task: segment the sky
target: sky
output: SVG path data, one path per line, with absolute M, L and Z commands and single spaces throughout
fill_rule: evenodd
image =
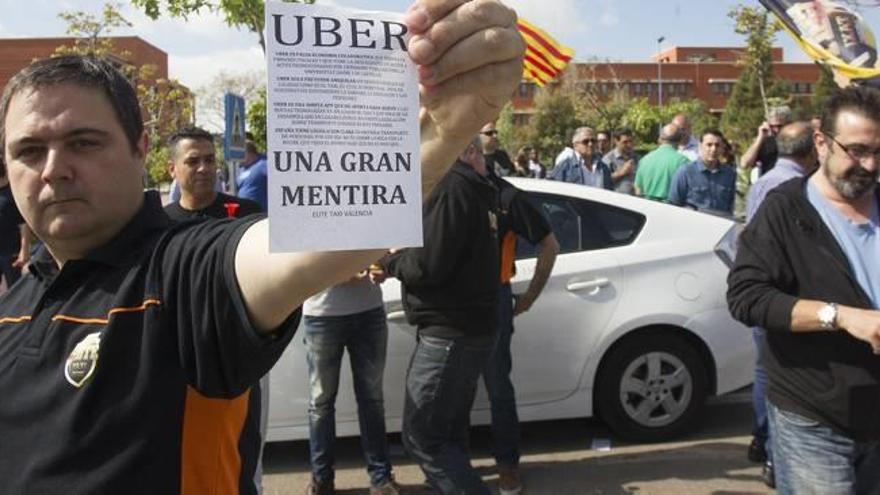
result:
M 735 46 L 743 44 L 743 39 L 733 31 L 733 23 L 725 14 L 736 4 L 760 5 L 754 0 L 505 0 L 523 18 L 547 31 L 563 44 L 575 50 L 577 60 L 648 61 L 657 50 L 657 38 L 664 37 L 663 49 L 675 46 Z M 134 26 L 116 31 L 114 35 L 137 35 L 168 53 L 170 76 L 195 89 L 207 83 L 221 70 L 229 73 L 265 70 L 263 56 L 255 34 L 227 27 L 219 15 L 207 13 L 184 20 L 163 18 L 154 22 L 125 2 L 119 2 L 124 15 Z M 58 12 L 82 10 L 99 14 L 104 2 L 99 0 L 0 0 L 0 38 L 65 36 L 66 25 L 58 18 Z M 321 3 L 361 9 L 404 12 L 411 0 L 316 0 Z M 787 62 L 806 62 L 807 58 L 784 32 L 777 35 L 777 45 L 783 47 Z M 880 24 L 880 8 L 866 13 L 869 24 L 877 31 Z

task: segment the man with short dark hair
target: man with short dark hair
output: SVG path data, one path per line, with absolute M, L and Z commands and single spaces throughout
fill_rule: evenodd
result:
M 246 152 L 244 160 L 241 163 L 235 179 L 237 188 L 236 195 L 241 198 L 248 199 L 257 203 L 264 212 L 268 211 L 268 176 L 266 155 L 258 150 L 256 144 L 253 140 L 248 139 L 246 142 Z
M 817 166 L 815 148 L 813 142 L 813 129 L 808 122 L 795 122 L 782 128 L 776 137 L 779 153 L 779 157 L 774 168 L 751 186 L 747 198 L 746 222 L 751 221 L 767 194 L 784 182 L 811 174 Z M 762 474 L 765 483 L 772 487 L 775 483 L 772 461 L 772 444 L 769 440 L 769 432 L 766 407 L 766 388 L 767 380 L 765 371 L 761 363 L 761 343 L 764 337 L 764 330 L 760 327 L 753 327 L 753 335 L 757 349 L 754 384 L 752 390 L 752 400 L 754 420 L 752 433 L 753 437 L 747 454 L 750 461 L 764 463 Z
M 708 130 L 703 133 L 700 143 L 700 158 L 696 161 L 683 166 L 676 171 L 671 183 L 667 202 L 680 206 L 688 206 L 696 209 L 723 212 L 732 214 L 734 205 L 736 172 L 730 167 L 723 165 L 720 160 L 721 147 L 723 146 L 723 135 L 718 130 Z
M 401 280 L 403 304 L 409 323 L 417 327 L 417 343 L 407 372 L 402 439 L 409 454 L 417 460 L 434 492 L 445 494 L 488 494 L 489 490 L 471 465 L 468 441 L 470 415 L 479 377 L 486 365 L 495 343 L 499 277 L 498 212 L 497 190 L 489 180 L 479 137 L 475 137 L 425 202 L 423 210 L 424 247 L 407 249 L 391 255 L 381 263 L 385 272 Z
M 240 458 L 226 447 L 229 438 L 242 428 L 247 409 L 247 389 L 270 369 L 292 338 L 299 319 L 299 306 L 307 297 L 341 281 L 384 254 L 384 250 L 325 252 L 269 253 L 268 223 L 256 216 L 230 221 L 210 221 L 171 225 L 154 191 L 143 192 L 142 182 L 148 146 L 136 93 L 127 79 L 107 61 L 69 55 L 34 62 L 13 77 L 0 97 L 0 137 L 13 195 L 24 219 L 44 244 L 32 260 L 27 274 L 0 298 L 0 370 L 0 478 L 8 493 L 199 493 L 249 491 L 252 480 L 239 484 Z M 408 54 L 418 68 L 420 83 L 431 87 L 421 99 L 421 176 L 424 191 L 429 192 L 474 133 L 497 114 L 520 80 L 524 47 L 512 10 L 491 1 L 419 0 L 404 17 L 411 36 Z M 438 24 L 464 28 L 432 31 Z M 431 47 L 419 42 L 431 32 Z
M 820 131 L 812 134 L 820 169 L 808 177 L 790 180 L 770 191 L 740 237 L 735 264 L 728 278 L 728 303 L 731 314 L 746 325 L 766 328 L 761 344 L 761 359 L 768 378 L 767 405 L 777 489 L 780 494 L 819 493 L 825 494 L 876 493 L 880 483 L 880 339 L 880 219 L 877 183 L 880 161 L 880 91 L 858 86 L 837 92 L 827 101 Z
M 260 205 L 253 201 L 217 192 L 214 186 L 217 174 L 217 163 L 213 136 L 202 128 L 190 127 L 175 132 L 168 140 L 169 154 L 168 168 L 171 175 L 176 179 L 181 191 L 181 199 L 166 206 L 164 211 L 176 222 L 196 217 L 219 218 L 239 218 L 262 211 Z
M 634 144 L 634 136 L 632 131 L 628 129 L 620 129 L 614 135 L 614 139 L 615 147 L 603 157 L 603 161 L 611 168 L 611 176 L 615 191 L 627 194 L 634 194 L 634 180 L 637 170 L 639 160 L 635 153 Z
M 595 131 L 589 127 L 577 128 L 572 137 L 572 146 L 574 153 L 569 155 L 556 165 L 551 174 L 549 179 L 565 182 L 585 185 L 609 190 L 613 188 L 613 183 L 608 165 L 604 163 L 596 150 L 596 144 Z
M 684 135 L 680 128 L 674 124 L 668 124 L 661 129 L 659 137 L 659 147 L 641 158 L 634 182 L 634 188 L 635 194 L 652 200 L 665 202 L 668 196 L 669 186 L 675 174 L 680 167 L 688 163 L 688 159 L 678 151 L 678 147 Z

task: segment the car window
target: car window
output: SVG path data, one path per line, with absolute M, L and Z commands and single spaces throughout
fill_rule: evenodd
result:
M 560 245 L 560 254 L 628 245 L 635 239 L 645 222 L 645 217 L 639 213 L 601 203 L 545 193 L 529 193 L 529 199 L 545 214 Z M 520 237 L 517 242 L 517 259 L 536 257 L 536 247 Z

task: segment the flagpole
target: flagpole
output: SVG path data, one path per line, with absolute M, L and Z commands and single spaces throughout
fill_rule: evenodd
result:
M 661 44 L 666 38 L 662 36 L 657 39 L 658 54 L 657 55 L 658 88 L 658 108 L 662 108 L 663 104 L 662 72 Z

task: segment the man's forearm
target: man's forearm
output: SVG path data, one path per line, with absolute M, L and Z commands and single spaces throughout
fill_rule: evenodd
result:
M 757 158 L 763 139 L 755 139 L 748 149 L 744 152 L 741 158 L 740 163 L 740 167 L 749 170 L 756 165 Z
M 555 260 L 559 252 L 560 247 L 554 235 L 550 232 L 539 244 L 538 249 L 539 249 L 534 276 L 532 278 L 527 289 L 526 293 L 534 302 L 543 290 L 552 272 L 552 269 L 555 264 Z
M 240 290 L 252 324 L 259 330 L 266 332 L 274 330 L 297 308 L 310 296 L 328 287 L 343 282 L 385 254 L 385 250 L 286 253 L 269 253 L 269 243 L 268 220 L 263 220 L 252 225 L 239 242 L 235 257 L 235 270 Z

